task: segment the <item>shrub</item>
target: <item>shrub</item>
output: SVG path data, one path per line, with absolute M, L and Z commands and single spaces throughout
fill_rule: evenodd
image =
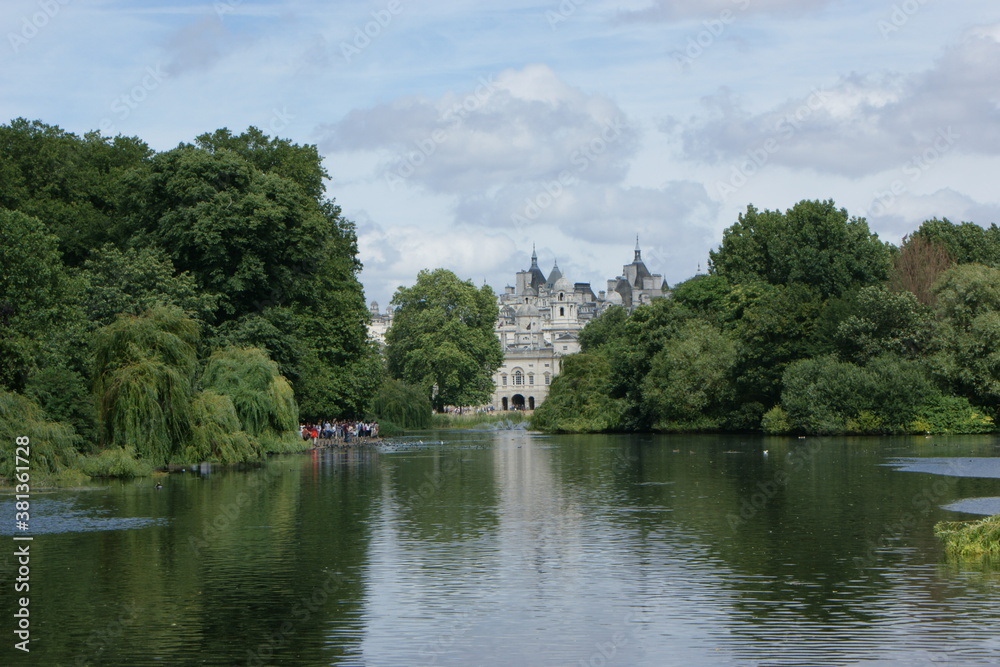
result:
M 123 478 L 144 477 L 152 474 L 152 468 L 147 461 L 137 460 L 134 448 L 111 447 L 94 456 L 85 457 L 82 468 L 84 473 L 91 477 L 110 477 Z
M 920 406 L 909 430 L 916 433 L 961 434 L 991 433 L 996 430 L 993 419 L 971 405 L 967 399 L 963 397 L 938 395 Z
M 610 373 L 610 364 L 601 353 L 580 353 L 564 357 L 560 374 L 553 379 L 549 395 L 541 406 L 537 408 L 531 418 L 531 426 L 542 430 L 561 432 L 593 432 L 612 431 L 621 423 L 624 400 L 608 398 L 607 379 Z
M 788 415 L 780 406 L 776 406 L 765 413 L 761 421 L 761 428 L 764 433 L 771 435 L 780 435 L 790 433 L 792 428 Z

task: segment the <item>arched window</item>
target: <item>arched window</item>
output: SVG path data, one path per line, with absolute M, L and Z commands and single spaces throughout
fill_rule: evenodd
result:
M 564 299 L 564 293 L 562 292 L 560 292 L 558 296 L 558 300 L 561 301 L 565 300 Z
M 560 307 L 559 311 L 560 317 L 565 316 L 565 309 L 564 307 Z
M 523 385 L 523 373 L 519 370 L 514 370 L 513 373 L 513 383 L 515 386 L 519 386 Z

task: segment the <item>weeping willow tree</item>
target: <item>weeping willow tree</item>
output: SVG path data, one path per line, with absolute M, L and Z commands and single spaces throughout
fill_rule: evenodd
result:
M 404 429 L 422 429 L 430 427 L 432 415 L 432 406 L 423 388 L 409 384 L 401 380 L 387 379 L 381 386 L 372 403 L 371 412 L 378 421 L 382 422 L 383 431 L 386 425 L 394 426 Z
M 295 435 L 298 425 L 298 409 L 291 386 L 279 372 L 278 366 L 263 349 L 230 347 L 213 353 L 207 362 L 201 381 L 204 390 L 228 398 L 233 406 L 241 430 L 259 442 L 264 451 L 288 451 L 301 448 L 301 440 L 297 440 Z M 220 419 L 225 411 L 220 403 L 213 408 Z
M 29 398 L 0 389 L 0 439 L 4 444 L 0 449 L 0 477 L 9 480 L 15 479 L 16 465 L 25 465 L 16 461 L 18 445 L 25 442 L 17 438 L 28 438 L 30 468 L 31 479 L 37 482 L 38 478 L 61 473 L 76 464 L 78 457 L 76 446 L 77 435 L 71 425 L 48 420 L 40 406 Z
M 192 380 L 196 367 L 197 324 L 176 307 L 157 306 L 140 317 L 124 316 L 97 332 L 95 343 L 95 388 L 98 400 L 102 445 L 134 450 L 139 457 L 158 465 L 168 461 L 190 434 L 190 411 L 193 389 Z
M 232 399 L 228 396 L 211 391 L 200 391 L 192 399 L 190 412 L 191 436 L 184 446 L 183 459 L 187 461 L 210 461 L 224 463 L 233 463 L 261 457 L 261 444 L 244 431 Z

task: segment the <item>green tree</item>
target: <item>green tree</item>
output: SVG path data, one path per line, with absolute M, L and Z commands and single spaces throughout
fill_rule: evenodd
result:
M 81 137 L 44 123 L 20 118 L 0 127 L 0 206 L 38 217 L 59 240 L 59 248 L 69 266 L 77 266 L 86 258 L 90 250 L 110 240 L 120 240 L 118 211 L 122 197 L 127 190 L 126 175 L 142 170 L 153 152 L 141 140 L 121 136 L 111 139 L 94 132 Z
M 186 317 L 180 308 L 157 306 L 140 317 L 122 316 L 112 324 L 98 331 L 95 342 L 95 384 L 102 430 L 102 444 L 127 449 L 133 448 L 139 456 L 157 465 L 167 462 L 190 433 L 189 409 L 193 391 L 193 378 L 196 368 L 196 349 L 199 335 L 197 323 Z
M 908 291 L 894 292 L 883 286 L 874 286 L 861 289 L 851 300 L 852 314 L 841 321 L 834 335 L 834 343 L 842 359 L 863 365 L 871 359 L 889 354 L 912 359 L 923 357 L 931 345 L 934 332 L 929 310 L 919 304 L 915 295 Z
M 782 375 L 789 364 L 810 356 L 810 348 L 816 322 L 824 304 L 814 290 L 802 284 L 779 286 L 758 283 L 737 286 L 733 292 L 731 309 L 736 315 L 731 333 L 737 341 L 737 359 L 734 369 L 736 388 L 736 403 L 743 409 L 736 412 L 743 421 L 731 424 L 736 428 L 756 427 L 763 413 L 779 401 L 782 384 Z
M 155 244 L 165 249 L 176 269 L 192 275 L 201 293 L 218 295 L 218 306 L 205 337 L 211 345 L 237 344 L 265 347 L 294 387 L 302 414 L 311 419 L 333 416 L 362 416 L 374 395 L 382 376 L 377 350 L 367 337 L 368 314 L 360 282 L 355 229 L 333 201 L 321 199 L 325 174 L 315 148 L 267 137 L 252 127 L 237 137 L 225 129 L 198 137 L 198 146 L 185 145 L 153 157 L 147 170 L 137 175 L 127 209 L 134 228 L 133 244 Z
M 202 290 L 220 295 L 220 321 L 270 306 L 289 304 L 315 276 L 332 230 L 318 202 L 306 194 L 296 183 L 271 172 L 262 172 L 240 155 L 229 150 L 210 152 L 185 145 L 154 157 L 148 171 L 137 183 L 128 209 L 141 238 L 166 248 L 177 270 L 191 272 Z
M 319 200 L 325 191 L 324 180 L 329 177 L 322 164 L 322 159 L 315 145 L 302 146 L 285 139 L 269 137 L 252 125 L 243 133 L 234 136 L 228 128 L 224 128 L 197 136 L 195 145 L 211 153 L 230 151 L 239 155 L 262 172 L 273 173 L 297 183 L 307 196 Z
M 174 305 L 183 309 L 188 315 L 201 321 L 211 318 L 215 309 L 216 295 L 200 291 L 192 275 L 187 272 L 178 273 L 166 253 L 157 247 L 129 248 L 123 251 L 112 245 L 106 245 L 99 249 L 95 249 L 83 266 L 82 304 L 88 321 L 95 326 L 109 325 L 119 314 L 140 315 L 156 305 Z
M 242 430 L 259 442 L 264 451 L 286 451 L 298 426 L 298 410 L 291 387 L 285 378 L 279 373 L 277 364 L 268 357 L 266 351 L 255 348 L 227 348 L 213 353 L 207 362 L 200 382 L 205 391 L 230 400 Z M 218 410 L 206 410 L 206 414 L 228 414 L 228 409 L 223 402 L 209 394 L 205 397 L 206 407 L 212 403 Z
M 941 397 L 923 364 L 887 356 L 875 360 L 866 367 L 840 361 L 831 355 L 798 361 L 786 368 L 781 404 L 795 432 L 814 434 L 873 433 L 909 433 L 921 407 Z
M 0 479 L 12 480 L 15 476 L 16 457 L 17 438 L 28 437 L 30 445 L 31 480 L 37 485 L 39 477 L 58 473 L 76 464 L 79 458 L 76 448 L 77 435 L 69 424 L 49 420 L 39 405 L 27 397 L 0 389 L 0 440 L 5 444 L 0 449 Z
M 548 397 L 535 411 L 531 419 L 532 427 L 547 431 L 564 432 L 603 432 L 617 430 L 621 425 L 622 412 L 625 406 L 624 400 L 609 397 L 608 377 L 611 369 L 607 359 L 599 352 L 574 354 L 563 358 L 560 373 L 553 379 Z
M 395 308 L 393 323 L 386 335 L 386 357 L 389 374 L 393 377 L 423 387 L 438 411 L 447 405 L 465 406 L 482 404 L 488 401 L 493 389 L 492 375 L 502 362 L 503 356 L 494 328 L 498 313 L 495 294 L 487 285 L 477 290 L 471 281 L 462 281 L 453 273 L 445 269 L 421 270 L 413 287 L 399 287 L 391 302 Z
M 383 427 L 395 427 L 405 429 L 423 429 L 431 426 L 432 408 L 430 401 L 423 388 L 393 379 L 387 379 L 382 384 L 371 406 L 371 416 L 381 422 Z
M 957 265 L 945 273 L 934 288 L 937 298 L 936 311 L 940 321 L 937 340 L 938 352 L 932 357 L 936 370 L 955 394 L 967 397 L 974 405 L 993 406 L 991 412 L 995 418 L 996 407 L 1000 401 L 1000 270 L 976 264 Z
M 15 391 L 23 391 L 31 374 L 54 360 L 66 346 L 57 344 L 67 328 L 79 322 L 79 314 L 73 305 L 76 286 L 69 277 L 58 249 L 58 239 L 46 229 L 42 222 L 23 213 L 0 209 L 0 329 L 0 386 Z
M 862 286 L 881 283 L 887 279 L 893 253 L 891 246 L 880 241 L 869 229 L 864 218 L 851 218 L 845 209 L 837 209 L 833 201 L 801 201 L 785 212 L 765 210 L 759 211 L 751 205 L 738 217 L 738 222 L 724 231 L 721 248 L 710 252 L 710 271 L 735 283 L 762 281 L 775 285 L 801 284 L 815 289 L 823 299 L 840 295 Z
M 946 218 L 942 219 L 933 218 L 924 222 L 910 238 L 919 239 L 931 244 L 942 246 L 953 261 L 958 264 L 975 263 L 1000 268 L 1000 229 L 995 223 L 986 228 L 972 222 L 953 223 Z
M 645 407 L 655 428 L 661 430 L 686 431 L 716 429 L 720 428 L 723 411 L 730 407 L 733 396 L 731 374 L 737 358 L 736 343 L 716 327 L 702 320 L 693 319 L 685 323 L 674 339 L 652 358 L 649 372 L 642 380 L 642 394 Z
M 580 332 L 579 337 L 581 348 L 585 353 L 595 351 L 607 345 L 617 343 L 624 334 L 624 328 L 629 314 L 623 306 L 614 305 L 606 309 L 596 318 L 587 323 Z
M 670 298 L 675 302 L 699 317 L 712 322 L 720 326 L 730 327 L 733 316 L 731 309 L 733 304 L 732 297 L 733 287 L 726 278 L 716 274 L 698 275 L 690 279 L 675 285 L 671 291 Z

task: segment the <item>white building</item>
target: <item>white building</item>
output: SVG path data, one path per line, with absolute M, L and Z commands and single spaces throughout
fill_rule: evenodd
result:
M 369 337 L 379 344 L 379 349 L 385 348 L 386 342 L 386 334 L 392 322 L 393 308 L 391 305 L 386 307 L 385 313 L 380 312 L 379 305 L 377 301 L 372 301 L 369 306 L 370 318 L 370 322 L 368 328 Z
M 622 275 L 607 282 L 607 290 L 595 295 L 589 283 L 570 283 L 555 263 L 547 278 L 537 264 L 537 254 L 533 252 L 529 269 L 516 273 L 515 286 L 507 286 L 499 298 L 499 315 L 496 332 L 504 353 L 504 362 L 494 375 L 495 389 L 492 400 L 493 407 L 498 410 L 519 409 L 531 410 L 541 404 L 547 396 L 552 379 L 560 372 L 561 357 L 580 351 L 578 332 L 592 319 L 612 305 L 621 305 L 631 312 L 635 307 L 665 295 L 666 285 L 661 275 L 650 273 L 643 262 L 637 240 L 633 263 L 624 265 Z

